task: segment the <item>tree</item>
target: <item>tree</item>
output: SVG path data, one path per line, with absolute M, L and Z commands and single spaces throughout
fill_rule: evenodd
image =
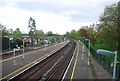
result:
M 66 32 L 65 36 L 69 38 L 70 37 L 70 33 L 68 32 Z
M 88 26 L 83 26 L 83 28 L 82 26 L 80 30 L 79 28 L 79 32 L 81 39 L 89 38 L 88 37 L 88 33 L 87 32 Z
M 19 28 L 15 28 L 17 29 L 13 32 L 13 36 L 16 38 L 20 38 L 21 34 L 21 32 Z
M 33 45 L 33 43 L 34 39 L 33 41 L 34 38 L 37 39 L 37 43 L 38 41 L 36 29 L 36 27 L 35 18 L 34 20 L 31 16 L 28 22 L 28 28 L 30 29 L 29 34 L 30 38 L 31 36 L 32 43 Z
M 47 36 L 53 36 L 54 35 L 52 31 L 48 31 L 47 34 Z
M 74 30 L 73 30 L 69 32 L 66 32 L 66 37 L 73 38 L 71 39 L 79 40 L 80 39 L 79 32 Z
M 35 18 L 34 20 L 31 16 L 28 22 L 28 28 L 30 29 L 29 34 L 31 37 L 35 37 L 36 33 L 36 27 Z M 32 33 L 31 34 L 31 32 L 32 32 Z
M 2 37 L 9 35 L 9 33 L 5 26 L 1 24 L 0 25 L 0 32 L 2 32 Z
M 21 32 L 19 28 L 16 28 L 15 32 L 14 30 L 13 33 L 13 38 L 14 36 L 13 41 L 15 43 L 17 43 L 23 40 L 19 37 L 21 37 Z
M 37 33 L 38 37 L 45 37 L 45 35 L 43 31 L 44 30 L 37 30 Z
M 88 38 L 90 39 L 93 46 L 94 46 L 97 39 L 97 37 L 98 33 L 94 30 L 95 28 L 94 24 L 92 25 L 90 25 L 92 26 L 88 28 L 87 31 Z
M 80 32 L 80 36 L 83 38 L 87 38 L 88 34 L 87 35 L 87 30 L 83 29 L 80 29 L 79 32 Z
M 114 42 L 115 47 L 117 47 L 117 49 L 120 49 L 120 23 L 119 25 L 120 21 L 120 19 L 119 21 L 120 17 L 119 14 L 118 14 L 120 10 L 119 6 L 119 2 L 117 6 L 117 4 L 110 5 L 105 7 L 107 8 L 104 9 L 104 13 L 100 16 L 100 20 L 102 24 L 100 30 L 101 28 L 102 33 L 104 33 L 104 38 L 109 37 L 105 40 L 109 40 L 113 42 Z M 109 44 L 111 44 L 110 42 Z

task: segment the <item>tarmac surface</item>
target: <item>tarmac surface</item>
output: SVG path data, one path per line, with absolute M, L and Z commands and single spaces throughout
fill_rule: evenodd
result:
M 90 64 L 88 67 L 88 57 L 87 53 L 86 53 L 82 55 L 82 45 L 83 47 L 82 43 L 78 42 L 77 41 L 77 45 L 76 50 L 72 58 L 70 63 L 69 64 L 68 68 L 67 68 L 65 73 L 63 77 L 64 80 L 62 81 L 66 80 L 70 80 L 70 81 L 74 80 L 78 80 L 78 81 L 82 79 L 88 79 L 92 80 L 99 79 L 112 79 L 112 75 L 108 72 L 91 56 L 90 57 Z
M 112 75 L 103 68 L 102 65 L 100 65 L 91 55 L 90 58 L 90 64 L 88 67 L 88 57 L 87 53 L 86 53 L 82 55 L 82 45 L 83 47 L 82 43 L 78 42 L 77 43 L 76 49 L 70 62 L 63 76 L 63 81 L 66 80 L 70 80 L 70 81 L 74 80 L 78 80 L 78 81 L 82 79 L 82 80 L 85 79 L 85 80 L 88 79 L 92 80 L 101 79 L 112 79 Z M 30 66 L 34 64 L 38 61 L 44 58 L 45 57 L 49 56 L 49 55 L 54 53 L 56 51 L 61 48 L 66 44 L 68 43 L 66 42 L 62 42 L 62 43 L 52 46 L 45 48 L 35 51 L 28 53 L 25 55 L 25 59 L 21 58 L 24 56 L 20 55 L 15 57 L 17 58 L 13 58 L 13 57 L 9 59 L 6 59 L 2 61 L 0 61 L 2 64 L 2 72 L 3 78 L 1 79 L 0 80 L 4 79 L 8 79 L 14 76 L 20 72 L 24 70 Z M 14 62 L 15 59 L 15 64 Z
M 23 60 L 23 55 L 19 55 L 15 57 L 13 57 L 0 61 L 2 64 L 2 78 L 0 80 L 4 79 L 8 79 L 14 76 L 20 72 L 24 70 L 32 65 L 36 63 L 40 60 L 52 54 L 67 44 L 69 42 L 65 41 L 67 42 L 63 42 L 52 46 L 48 47 L 35 51 L 27 53 L 24 55 L 24 59 Z

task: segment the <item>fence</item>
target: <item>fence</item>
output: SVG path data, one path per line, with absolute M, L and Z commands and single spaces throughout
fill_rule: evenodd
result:
M 93 57 L 105 68 L 108 72 L 112 74 L 113 72 L 113 66 L 112 68 L 111 63 L 113 63 L 113 61 L 112 60 L 107 58 L 103 55 L 97 53 L 96 50 L 95 50 L 91 47 L 90 46 L 90 50 L 89 50 Z M 117 68 L 116 73 L 116 78 L 120 79 L 120 68 L 117 64 L 117 66 L 116 70 Z M 81 42 L 88 48 L 88 44 L 82 41 Z

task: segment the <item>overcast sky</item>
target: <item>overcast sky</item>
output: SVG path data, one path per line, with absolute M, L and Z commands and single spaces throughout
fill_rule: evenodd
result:
M 27 33 L 28 31 L 28 21 L 30 17 L 34 18 L 36 22 L 36 27 L 38 30 L 42 30 L 45 32 L 51 31 L 55 33 L 61 34 L 65 34 L 67 31 L 71 31 L 73 29 L 78 30 L 81 26 L 85 26 L 88 25 L 88 26 L 93 23 L 98 22 L 99 17 L 100 15 L 103 11 L 106 5 L 110 5 L 115 3 L 119 1 L 120 0 L 0 0 L 0 23 L 6 26 L 8 30 L 9 29 L 11 28 L 13 29 L 20 28 L 21 31 Z

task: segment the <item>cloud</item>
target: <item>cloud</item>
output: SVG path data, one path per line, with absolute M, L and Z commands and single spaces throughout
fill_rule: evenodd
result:
M 1 23 L 5 25 L 8 29 L 10 28 L 17 29 L 15 28 L 19 28 L 24 32 L 28 32 L 28 23 L 29 17 L 33 17 L 36 21 L 36 25 L 37 29 L 41 30 L 41 29 L 45 31 L 45 32 L 49 31 L 53 31 L 54 33 L 58 33 L 57 32 L 62 34 L 65 33 L 66 30 L 69 31 L 69 29 L 67 27 L 70 27 L 66 25 L 69 24 L 68 23 L 67 19 L 68 21 L 68 17 L 62 16 L 52 13 L 47 13 L 39 12 L 35 11 L 37 12 L 28 11 L 20 9 L 19 10 L 15 8 L 7 8 L 9 7 L 1 9 L 3 13 L 0 13 L 1 16 L 0 17 Z M 66 26 L 66 27 L 65 29 L 65 24 Z M 64 26 L 64 30 L 63 28 Z M 11 14 L 8 14 L 9 13 Z
M 53 31 L 54 33 L 58 33 L 63 34 L 67 31 L 71 31 L 73 29 L 78 30 L 81 26 L 85 25 L 89 25 L 93 23 L 93 22 L 97 22 L 98 20 L 99 15 L 103 12 L 104 7 L 109 4 L 113 4 L 114 2 L 118 2 L 119 0 L 82 0 L 18 0 L 0 0 L 0 12 L 1 10 L 0 17 L 0 22 L 8 28 L 12 28 L 15 29 L 18 27 L 24 32 L 28 32 L 28 21 L 29 17 L 33 17 L 36 21 L 36 25 L 37 29 L 41 29 L 45 31 L 45 32 L 49 31 Z

